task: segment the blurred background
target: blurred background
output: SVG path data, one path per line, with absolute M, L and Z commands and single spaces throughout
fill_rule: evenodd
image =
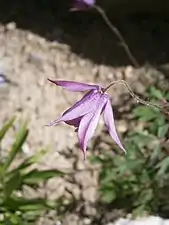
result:
M 83 11 L 69 12 L 73 2 L 66 0 L 59 1 L 55 0 L 0 0 L 0 7 L 0 225 L 105 225 L 125 225 L 124 221 L 116 222 L 121 218 L 134 219 L 139 217 L 158 216 L 162 218 L 158 221 L 169 218 L 169 196 L 168 192 L 169 184 L 169 145 L 168 138 L 169 132 L 168 113 L 169 87 L 168 83 L 169 73 L 169 4 L 167 0 L 141 0 L 99 0 L 95 3 L 103 8 L 113 24 L 121 33 L 140 66 L 135 67 L 130 60 L 118 38 L 108 27 L 99 13 L 93 9 Z M 60 114 L 82 97 L 81 93 L 70 93 L 48 82 L 47 78 L 71 80 L 88 83 L 95 83 L 105 86 L 114 80 L 125 79 L 136 94 L 145 100 L 155 102 L 165 108 L 161 111 L 147 106 L 141 105 L 133 99 L 123 85 L 118 85 L 109 90 L 117 128 L 120 138 L 127 151 L 126 156 L 116 147 L 108 134 L 102 118 L 101 117 L 95 135 L 89 144 L 87 154 L 87 160 L 83 161 L 82 153 L 78 145 L 78 140 L 73 128 L 63 124 L 53 127 L 45 127 L 44 125 L 58 118 Z

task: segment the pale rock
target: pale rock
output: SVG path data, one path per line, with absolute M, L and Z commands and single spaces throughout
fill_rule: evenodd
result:
M 169 219 L 166 219 L 165 221 L 164 219 L 162 225 L 169 225 Z
M 79 220 L 79 217 L 75 214 L 71 214 L 69 215 L 68 215 L 64 218 L 63 223 L 65 225 L 77 225 Z
M 122 218 L 118 219 L 114 224 L 115 225 L 129 225 L 130 221 L 130 220 Z
M 117 124 L 117 129 L 119 133 L 125 133 L 127 130 L 127 125 L 125 121 L 124 120 L 120 120 Z
M 54 199 L 56 199 L 64 195 L 65 191 L 65 181 L 61 178 L 53 178 L 49 179 L 46 185 L 46 192 L 49 198 L 53 200 Z
M 159 217 L 149 216 L 151 217 L 140 219 L 141 220 L 136 220 L 131 222 L 131 225 L 162 225 L 163 220 Z
M 78 185 L 67 182 L 66 185 L 66 189 L 67 189 L 69 193 L 71 193 L 76 200 L 80 199 L 81 193 L 80 187 Z
M 95 180 L 92 175 L 90 171 L 78 171 L 75 175 L 75 179 L 78 184 L 79 184 L 84 188 L 94 185 L 95 185 L 96 181 L 95 183 Z
M 95 216 L 97 212 L 96 208 L 94 206 L 93 207 L 91 203 L 87 202 L 85 202 L 84 207 L 84 211 L 85 215 L 90 216 Z
M 84 224 L 86 225 L 90 225 L 91 223 L 91 219 L 89 218 L 84 218 Z
M 142 218 L 134 220 L 130 220 L 122 218 L 120 218 L 120 219 L 116 221 L 114 225 L 163 225 L 163 219 L 159 217 L 151 216 L 147 218 Z M 166 225 L 168 225 L 167 223 Z
M 90 187 L 86 188 L 85 190 L 83 190 L 82 194 L 83 198 L 85 201 L 94 202 L 96 201 L 97 193 L 97 191 L 95 187 Z
M 16 28 L 16 23 L 15 22 L 11 22 L 7 24 L 6 27 L 7 30 L 15 30 Z

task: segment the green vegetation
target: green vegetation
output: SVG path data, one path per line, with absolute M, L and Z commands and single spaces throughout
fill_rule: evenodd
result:
M 28 187 L 36 191 L 40 184 L 46 182 L 50 178 L 58 176 L 63 176 L 63 173 L 57 170 L 44 170 L 42 171 L 36 168 L 35 165 L 39 160 L 47 152 L 44 150 L 42 150 L 36 154 L 25 159 L 18 163 L 18 159 L 22 150 L 22 147 L 26 140 L 28 133 L 27 126 L 25 122 L 20 128 L 16 135 L 16 137 L 7 157 L 2 157 L 1 155 L 0 162 L 0 225 L 22 225 L 35 224 L 36 221 L 48 211 L 52 209 L 57 209 L 58 205 L 56 201 L 50 201 L 46 198 L 29 198 L 25 196 L 22 192 L 24 187 Z M 13 117 L 8 123 L 4 125 L 0 131 L 0 144 L 5 136 L 12 127 L 14 123 L 15 119 Z
M 169 209 L 169 191 L 168 193 L 169 185 L 169 147 L 168 136 L 169 126 L 168 119 L 164 113 L 157 109 L 142 105 L 137 107 L 133 110 L 134 120 L 136 124 L 135 129 L 127 132 L 125 139 L 125 145 L 127 152 L 126 156 L 117 154 L 112 157 L 112 154 L 106 154 L 92 157 L 92 161 L 96 163 L 100 163 L 102 167 L 100 174 L 100 192 L 101 198 L 100 200 L 101 204 L 117 206 L 126 210 L 126 212 L 130 212 L 141 215 L 143 213 L 161 213 L 165 214 Z M 148 97 L 154 101 L 160 100 L 161 102 L 163 96 L 167 99 L 169 99 L 169 95 L 168 95 L 153 87 L 148 90 Z M 139 123 L 143 124 L 141 129 L 136 128 Z

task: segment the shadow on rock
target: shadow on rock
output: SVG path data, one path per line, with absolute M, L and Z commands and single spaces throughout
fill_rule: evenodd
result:
M 71 5 L 71 0 L 56 1 L 52 0 L 48 1 L 44 0 L 14 0 L 16 1 L 8 0 L 2 0 L 0 3 L 0 22 L 4 24 L 11 22 L 15 22 L 17 27 L 24 30 L 28 30 L 41 36 L 50 41 L 56 41 L 68 44 L 71 48 L 71 50 L 82 57 L 87 58 L 98 64 L 103 64 L 115 66 L 123 66 L 131 63 L 122 46 L 117 37 L 111 32 L 98 13 L 92 10 L 87 12 L 70 12 L 69 9 Z M 169 54 L 169 21 L 163 17 L 155 15 L 145 14 L 137 15 L 119 19 L 113 18 L 113 22 L 120 31 L 128 44 L 130 49 L 137 60 L 141 65 L 147 62 L 156 65 L 164 64 L 168 62 Z

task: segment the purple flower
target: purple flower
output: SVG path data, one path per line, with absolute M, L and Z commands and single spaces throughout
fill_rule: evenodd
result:
M 83 10 L 93 7 L 94 3 L 95 5 L 95 0 L 75 0 L 73 6 L 71 10 Z
M 49 124 L 46 126 L 52 126 L 57 124 L 61 122 L 64 122 L 75 127 L 75 131 L 77 132 L 80 146 L 82 150 L 84 155 L 84 159 L 86 159 L 86 151 L 87 145 L 90 140 L 94 134 L 96 128 L 101 114 L 103 112 L 104 120 L 110 135 L 116 144 L 125 152 L 125 150 L 120 141 L 116 131 L 115 126 L 114 118 L 110 100 L 108 94 L 104 92 L 103 86 L 95 85 L 91 85 L 89 84 L 70 81 L 56 80 L 52 80 L 48 79 L 49 81 L 70 91 L 79 92 L 87 91 L 83 98 L 77 102 L 60 116 L 60 118 Z

